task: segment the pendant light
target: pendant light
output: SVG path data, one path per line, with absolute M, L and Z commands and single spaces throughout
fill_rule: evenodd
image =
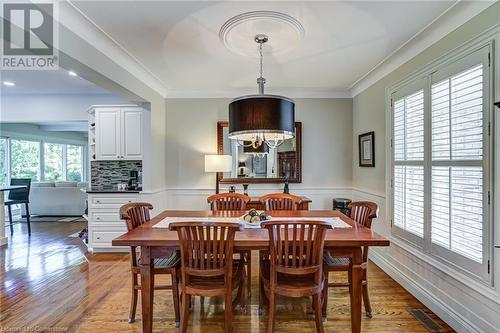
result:
M 260 76 L 257 80 L 259 90 L 259 94 L 243 96 L 234 99 L 229 105 L 229 139 L 237 140 L 240 145 L 256 148 L 265 143 L 269 148 L 275 148 L 281 144 L 286 140 L 295 137 L 295 120 L 294 116 L 295 104 L 293 100 L 282 96 L 265 94 L 264 91 L 265 78 L 262 76 L 263 72 L 263 60 L 262 47 L 269 39 L 267 35 L 259 34 L 255 36 L 254 41 L 259 44 L 260 66 Z

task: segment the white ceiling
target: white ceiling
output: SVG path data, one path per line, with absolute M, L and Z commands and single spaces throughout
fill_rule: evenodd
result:
M 0 91 L 2 95 L 47 94 L 55 95 L 76 94 L 90 94 L 94 95 L 99 94 L 110 94 L 110 92 L 78 76 L 70 76 L 67 70 L 61 68 L 58 70 L 32 70 L 2 71 L 0 78 L 1 81 L 9 81 L 16 84 L 12 87 L 0 85 Z
M 264 76 L 267 80 L 267 93 L 282 93 L 306 91 L 331 94 L 347 92 L 358 80 L 455 4 L 455 1 L 388 1 L 326 2 L 238 2 L 186 1 L 182 2 L 138 1 L 73 1 L 74 5 L 90 20 L 138 61 L 153 75 L 162 82 L 170 96 L 184 96 L 234 94 L 257 91 L 255 80 L 258 75 L 258 59 L 254 57 L 239 55 L 229 50 L 219 38 L 219 29 L 231 17 L 245 12 L 266 10 L 282 12 L 298 20 L 304 28 L 305 34 L 301 42 L 289 52 L 277 54 L 266 54 L 264 58 Z M 267 28 L 255 24 L 255 33 L 265 33 Z M 253 40 L 248 40 L 249 45 L 254 45 Z

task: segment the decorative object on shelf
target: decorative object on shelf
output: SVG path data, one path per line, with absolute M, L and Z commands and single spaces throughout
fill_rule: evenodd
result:
M 236 191 L 234 184 L 233 186 L 232 184 L 229 188 L 229 193 L 235 193 Z
M 247 163 L 239 161 L 241 162 L 238 162 L 238 177 L 245 177 L 246 175 L 245 171 L 246 165 L 246 164 Z
M 291 193 L 289 191 L 289 184 L 288 177 L 285 177 L 284 184 L 284 188 L 283 193 L 287 194 Z
M 245 195 L 248 195 L 248 188 L 249 184 L 243 184 L 244 192 Z
M 232 165 L 232 157 L 229 155 L 205 155 L 205 172 L 216 172 L 216 194 L 219 193 L 219 173 L 227 172 L 231 171 Z
M 359 147 L 359 167 L 375 167 L 375 133 L 372 131 L 359 135 L 358 139 Z
M 260 75 L 257 81 L 259 89 L 259 94 L 242 96 L 235 99 L 229 104 L 229 139 L 236 140 L 239 144 L 256 148 L 264 144 L 274 149 L 288 139 L 294 138 L 295 134 L 295 105 L 293 100 L 283 96 L 264 94 L 264 85 L 266 81 L 263 76 L 263 60 L 262 47 L 269 39 L 267 35 L 259 34 L 254 37 L 254 41 L 259 44 L 260 66 Z

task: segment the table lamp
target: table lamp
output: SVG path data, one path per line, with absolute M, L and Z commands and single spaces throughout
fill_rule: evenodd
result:
M 232 168 L 232 155 L 205 155 L 205 172 L 216 172 L 216 194 L 220 193 L 219 192 L 219 181 L 218 172 L 230 172 Z

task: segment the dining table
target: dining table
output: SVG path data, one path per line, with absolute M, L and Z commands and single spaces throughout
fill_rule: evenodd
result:
M 155 226 L 168 218 L 193 218 L 193 220 L 220 218 L 233 218 L 236 222 L 244 215 L 246 211 L 209 211 L 165 210 L 144 224 L 116 238 L 112 242 L 113 246 L 133 246 L 140 247 L 141 257 L 140 261 L 142 316 L 142 333 L 152 333 L 153 314 L 154 278 L 152 272 L 154 259 L 167 257 L 173 250 L 180 248 L 177 232 Z M 325 249 L 331 251 L 337 256 L 343 256 L 351 258 L 351 269 L 352 283 L 350 296 L 351 324 L 351 331 L 357 333 L 361 332 L 362 294 L 363 247 L 378 246 L 390 246 L 390 241 L 370 229 L 358 224 L 353 220 L 339 211 L 327 210 L 297 210 L 295 211 L 269 211 L 265 213 L 274 220 L 284 219 L 294 220 L 290 218 L 311 220 L 329 218 L 340 218 L 348 227 L 328 229 L 325 238 Z M 267 229 L 251 227 L 236 233 L 234 244 L 235 251 L 244 250 L 264 250 L 269 248 L 269 238 Z

